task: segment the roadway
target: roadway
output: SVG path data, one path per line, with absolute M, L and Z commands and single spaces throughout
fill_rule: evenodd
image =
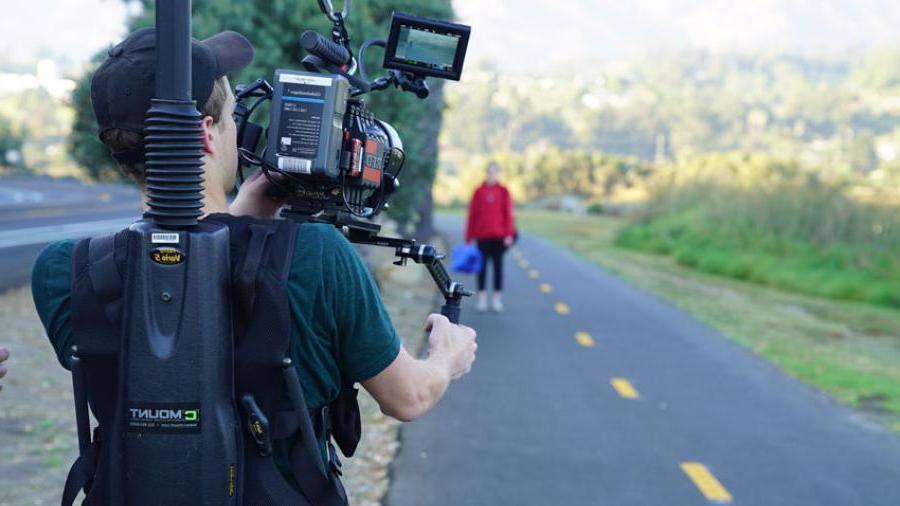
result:
M 0 177 L 0 254 L 4 260 L 0 275 L 0 292 L 25 284 L 30 280 L 31 267 L 36 257 L 47 243 L 60 239 L 85 237 L 120 230 L 140 216 L 140 196 L 134 188 L 122 185 L 96 184 L 85 184 L 78 181 L 28 177 Z
M 479 354 L 471 375 L 452 385 L 445 399 L 428 415 L 401 428 L 401 448 L 393 466 L 386 506 L 703 505 L 713 503 L 770 506 L 900 506 L 900 438 L 868 423 L 864 418 L 822 394 L 786 376 L 780 370 L 663 301 L 554 245 L 526 235 L 507 260 L 506 312 L 476 314 L 473 300 L 466 303 L 462 320 L 479 330 Z M 444 218 L 439 225 L 455 240 L 459 240 L 461 221 Z

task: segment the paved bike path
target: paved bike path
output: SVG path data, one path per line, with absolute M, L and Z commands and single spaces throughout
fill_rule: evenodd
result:
M 442 403 L 426 416 L 403 427 L 401 449 L 392 467 L 392 484 L 384 504 L 391 506 L 541 505 L 701 505 L 718 501 L 737 505 L 896 506 L 900 503 L 900 438 L 879 429 L 822 394 L 785 376 L 780 370 L 663 301 L 629 285 L 601 269 L 541 240 L 525 235 L 517 248 L 529 265 L 523 269 L 511 255 L 507 256 L 506 313 L 475 313 L 473 300 L 466 303 L 463 320 L 479 331 L 479 354 L 472 374 L 453 385 Z M 439 223 L 454 240 L 459 238 L 461 222 L 448 217 Z M 551 294 L 540 290 L 543 283 L 551 284 Z

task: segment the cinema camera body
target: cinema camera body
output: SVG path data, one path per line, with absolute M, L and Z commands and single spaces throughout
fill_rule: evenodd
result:
M 329 223 L 341 229 L 352 242 L 395 247 L 399 265 L 410 259 L 426 265 L 448 303 L 442 310 L 453 322 L 458 320 L 460 298 L 472 294 L 452 280 L 439 260 L 444 257 L 431 246 L 408 240 L 377 236 L 381 226 L 369 220 L 388 207 L 387 199 L 399 188 L 399 177 L 405 158 L 402 140 L 394 128 L 374 115 L 361 97 L 368 93 L 394 87 L 423 99 L 429 96 L 426 77 L 460 80 L 470 33 L 470 26 L 394 12 L 388 38 L 365 41 L 354 59 L 345 23 L 350 11 L 351 1 L 345 0 L 342 12 L 335 11 L 330 0 L 319 0 L 319 6 L 332 22 L 331 40 L 313 31 L 303 32 L 299 43 L 308 54 L 301 60 L 305 70 L 277 69 L 272 84 L 260 78 L 250 85 L 237 86 L 235 111 L 240 159 L 239 180 L 243 180 L 243 167 L 259 167 L 270 181 L 271 193 L 288 199 L 281 215 L 294 221 Z M 383 67 L 388 73 L 373 80 L 369 79 L 364 64 L 367 52 L 373 46 L 384 48 Z M 254 123 L 249 119 L 260 105 L 271 100 L 268 128 Z
M 394 86 L 425 99 L 429 94 L 425 77 L 460 80 L 470 31 L 468 26 L 394 12 L 387 40 L 370 40 L 361 45 L 358 57 L 353 59 L 344 23 L 351 3 L 345 2 L 343 13 L 336 13 L 328 1 L 320 0 L 320 6 L 333 22 L 332 41 L 311 30 L 302 34 L 300 44 L 308 54 L 302 61 L 305 70 L 277 69 L 272 84 L 260 79 L 248 86 L 238 86 L 235 112 L 242 166 L 259 166 L 288 200 L 285 216 L 300 221 L 321 221 L 377 234 L 376 226 L 364 219 L 373 217 L 387 207 L 387 198 L 397 190 L 405 157 L 402 141 L 395 128 L 374 116 L 360 96 Z M 383 66 L 388 74 L 369 82 L 364 66 L 366 53 L 373 46 L 384 47 Z M 248 120 L 261 101 L 271 99 L 268 131 Z M 258 99 L 248 106 L 250 98 Z

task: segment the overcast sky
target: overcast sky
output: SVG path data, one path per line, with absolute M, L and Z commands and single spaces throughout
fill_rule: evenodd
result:
M 627 58 L 633 54 L 661 48 L 698 48 L 716 51 L 796 51 L 821 54 L 852 47 L 900 43 L 900 1 L 896 0 L 604 0 L 454 0 L 456 11 L 461 20 L 474 26 L 468 54 L 475 59 L 487 57 L 507 68 L 526 68 L 541 60 L 552 63 L 589 58 L 606 60 Z
M 720 51 L 791 50 L 826 52 L 849 47 L 900 42 L 900 0 L 753 0 L 741 2 L 721 0 L 453 0 L 461 21 L 474 25 L 470 46 L 470 59 L 489 58 L 508 69 L 523 69 L 542 60 L 552 64 L 575 59 L 623 59 L 635 53 L 662 47 L 693 47 Z M 42 55 L 50 54 L 77 62 L 84 62 L 95 52 L 123 36 L 126 7 L 122 0 L 0 0 L 0 38 L 0 58 L 30 63 Z
M 23 63 L 30 63 L 43 56 L 52 55 L 56 58 L 67 59 L 77 62 L 84 62 L 98 50 L 124 35 L 126 11 L 125 3 L 121 0 L 0 0 L 0 52 L 0 59 Z

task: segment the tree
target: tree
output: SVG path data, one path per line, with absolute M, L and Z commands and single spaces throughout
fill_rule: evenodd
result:
M 101 56 L 105 56 L 105 52 L 97 55 L 94 59 L 89 70 L 83 78 L 79 80 L 72 96 L 72 105 L 75 112 L 74 121 L 68 142 L 68 149 L 75 162 L 79 164 L 90 178 L 99 181 L 117 181 L 125 179 L 108 150 L 100 141 L 97 134 L 96 120 L 91 106 L 90 87 L 90 77 Z
M 22 132 L 14 128 L 12 122 L 6 118 L 0 115 L 0 167 L 20 168 L 24 167 L 24 161 L 22 157 L 22 146 L 24 142 L 24 136 Z
M 203 38 L 223 30 L 234 30 L 244 34 L 250 39 L 256 50 L 253 64 L 232 79 L 233 84 L 249 82 L 260 77 L 270 79 L 276 68 L 300 68 L 299 62 L 304 55 L 299 45 L 299 36 L 305 30 L 315 30 L 324 34 L 330 33 L 330 21 L 320 12 L 316 2 L 305 0 L 282 1 L 258 0 L 252 2 L 228 0 L 193 0 L 193 32 L 195 37 Z M 403 224 L 414 222 L 417 218 L 430 226 L 430 191 L 437 165 L 437 137 L 441 127 L 443 100 L 441 83 L 431 80 L 432 96 L 426 100 L 419 100 L 411 94 L 393 90 L 382 92 L 368 99 L 372 110 L 379 118 L 392 124 L 402 137 L 407 155 L 406 165 L 403 170 L 401 191 L 392 199 L 389 214 Z M 446 19 L 452 16 L 450 0 L 396 0 L 391 2 L 355 2 L 347 23 L 354 50 L 365 40 L 386 37 L 393 10 L 412 12 L 419 15 Z M 70 149 L 78 162 L 86 167 L 95 179 L 111 178 L 115 170 L 102 146 L 95 142 L 96 130 L 88 98 L 90 75 L 86 75 L 79 84 L 74 100 L 77 111 Z M 152 25 L 154 17 L 154 1 L 143 0 L 144 12 L 129 22 L 129 29 Z M 373 75 L 381 55 L 374 50 L 368 67 Z

